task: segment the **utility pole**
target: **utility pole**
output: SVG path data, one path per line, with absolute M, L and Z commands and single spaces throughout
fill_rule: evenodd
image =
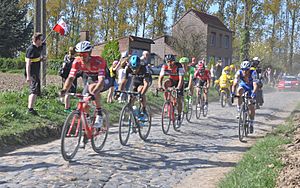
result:
M 46 0 L 35 0 L 34 3 L 35 10 L 34 23 L 34 31 L 35 33 L 38 32 L 42 33 L 44 38 L 46 37 Z M 41 78 L 41 82 L 42 86 L 46 86 L 46 59 L 44 58 L 43 59 L 41 63 L 41 73 L 40 71 Z M 46 57 L 46 46 L 44 46 L 42 53 L 42 57 L 45 57 Z

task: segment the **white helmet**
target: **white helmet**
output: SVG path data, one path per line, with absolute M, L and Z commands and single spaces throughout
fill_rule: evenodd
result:
M 257 57 L 255 57 L 254 56 L 253 61 L 259 61 L 261 60 Z
M 252 64 L 248 61 L 243 61 L 240 66 L 240 68 L 246 70 L 250 69 L 251 65 Z
M 88 41 L 84 41 L 80 42 L 76 45 L 75 50 L 75 51 L 80 53 L 81 52 L 90 52 L 92 49 L 93 48 L 90 42 Z

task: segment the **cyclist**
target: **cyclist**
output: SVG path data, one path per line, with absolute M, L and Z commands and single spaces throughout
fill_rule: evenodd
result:
M 180 63 L 176 63 L 175 60 L 175 56 L 172 54 L 168 54 L 167 56 L 166 54 L 165 60 L 167 63 L 162 66 L 160 74 L 158 80 L 158 88 L 161 89 L 167 89 L 174 86 L 176 87 L 178 96 L 177 101 L 182 101 L 183 91 L 183 83 L 184 83 L 183 79 L 184 73 L 184 69 Z M 177 107 L 179 115 L 178 116 L 178 121 L 182 120 L 181 119 L 182 106 L 182 102 L 177 102 L 178 106 Z M 162 88 L 162 85 L 163 79 L 165 75 L 169 75 L 169 78 L 165 80 L 165 81 Z M 164 98 L 167 99 L 167 95 L 169 94 L 165 93 Z
M 136 92 L 140 93 L 142 99 L 141 103 L 142 109 L 140 115 L 139 120 L 143 121 L 147 121 L 148 115 L 147 111 L 146 110 L 146 93 L 151 84 L 152 80 L 151 74 L 147 71 L 146 65 L 142 65 L 141 62 L 140 58 L 136 55 L 132 55 L 129 60 L 129 64 L 125 69 L 125 76 L 122 80 L 120 86 L 120 90 L 122 91 L 124 90 L 130 74 L 131 74 L 133 79 L 132 82 L 133 87 L 133 91 Z
M 219 79 L 219 84 L 220 90 L 225 90 L 228 95 L 229 96 L 231 89 L 230 87 L 231 85 L 230 81 L 232 78 L 230 74 L 230 68 L 229 66 L 225 66 L 222 72 L 222 74 Z
M 259 68 L 260 60 L 258 57 L 254 57 L 251 63 L 251 70 L 255 70 L 256 71 L 258 80 L 257 85 L 257 90 L 256 95 L 257 93 L 256 102 L 256 108 L 258 109 L 261 107 L 258 105 L 262 105 L 264 102 L 263 96 L 263 92 L 262 87 L 263 87 L 262 76 L 262 71 L 260 67 Z
M 190 95 L 193 96 L 193 83 L 194 71 L 195 73 L 194 67 L 190 66 L 188 66 L 189 60 L 190 59 L 186 57 L 182 57 L 179 61 L 183 66 L 185 74 L 184 72 L 184 88 L 188 88 L 190 91 Z
M 205 102 L 204 109 L 206 109 L 207 111 L 208 105 L 208 91 L 211 84 L 210 81 L 211 83 L 210 71 L 205 69 L 205 65 L 202 63 L 201 62 L 198 66 L 198 68 L 195 73 L 194 75 L 195 79 L 195 83 L 197 92 L 196 92 L 198 96 L 199 90 L 199 86 L 205 86 L 204 90 L 204 98 Z
M 110 77 L 106 62 L 104 59 L 98 56 L 91 56 L 92 49 L 92 45 L 87 41 L 83 41 L 76 44 L 75 50 L 79 56 L 75 57 L 72 66 L 71 70 L 67 79 L 60 93 L 63 97 L 70 88 L 72 83 L 75 78 L 78 71 L 82 71 L 85 76 L 86 74 L 87 80 L 87 84 L 85 85 L 85 89 L 95 99 L 97 113 L 95 122 L 94 126 L 99 129 L 102 125 L 103 120 L 101 107 L 100 100 L 100 93 L 109 89 L 113 85 L 112 80 Z
M 229 67 L 229 72 L 230 80 L 233 80 L 235 76 L 236 71 L 235 70 L 235 65 L 231 64 Z
M 237 109 L 239 113 L 240 109 L 240 108 L 242 101 L 241 97 L 244 92 L 248 91 L 250 96 L 251 96 L 254 100 L 256 96 L 257 84 L 258 79 L 257 78 L 257 74 L 255 70 L 251 70 L 251 63 L 247 60 L 242 62 L 240 66 L 240 70 L 236 72 L 231 94 L 233 97 L 235 94 L 235 90 L 237 85 L 239 86 L 237 89 L 237 95 L 238 97 L 239 95 Z M 253 133 L 253 123 L 255 115 L 255 109 L 252 101 L 249 105 L 250 115 L 250 123 L 249 121 L 250 129 L 250 133 Z

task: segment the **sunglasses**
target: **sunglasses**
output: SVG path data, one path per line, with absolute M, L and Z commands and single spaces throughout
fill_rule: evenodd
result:
M 89 56 L 89 53 L 87 52 L 82 52 L 77 54 L 80 55 L 78 56 L 85 58 Z
M 240 70 L 247 71 L 251 69 L 248 68 L 243 68 Z

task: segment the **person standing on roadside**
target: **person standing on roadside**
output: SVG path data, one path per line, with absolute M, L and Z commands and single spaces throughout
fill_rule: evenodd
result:
M 63 83 L 64 84 L 66 80 L 67 79 L 71 69 L 73 61 L 74 61 L 75 57 L 75 52 L 74 47 L 69 47 L 69 49 L 68 54 L 65 55 L 63 64 L 62 68 L 60 72 L 60 76 L 62 77 Z M 70 97 L 67 93 L 67 95 L 65 95 L 64 101 L 65 107 L 64 112 L 70 113 L 72 110 L 70 107 Z M 76 93 L 77 85 L 77 77 L 81 76 L 80 75 L 79 73 L 75 78 L 73 82 L 69 92 L 72 93 Z
M 44 44 L 42 40 L 43 36 L 41 33 L 35 33 L 32 37 L 32 44 L 27 48 L 26 52 L 25 61 L 26 61 L 25 74 L 26 82 L 29 83 L 29 87 L 28 108 L 28 113 L 34 115 L 38 115 L 37 111 L 35 109 L 34 111 L 34 106 L 36 99 L 37 96 L 40 96 L 41 92 L 40 79 L 40 71 L 41 59 L 42 61 L 41 55 L 43 48 L 43 44 Z

